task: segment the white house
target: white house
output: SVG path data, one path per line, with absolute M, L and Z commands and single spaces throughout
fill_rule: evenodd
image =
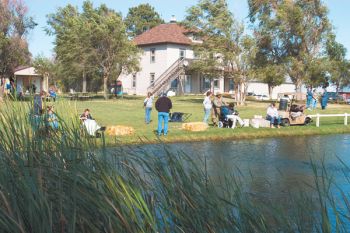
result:
M 167 90 L 171 88 L 176 89 L 176 92 L 182 94 L 198 94 L 203 93 L 211 89 L 215 92 L 232 92 L 234 87 L 233 79 L 225 79 L 221 77 L 211 80 L 203 75 L 196 73 L 191 73 L 185 69 L 190 65 L 191 59 L 194 59 L 194 54 L 191 45 L 195 43 L 202 43 L 194 35 L 194 33 L 177 24 L 175 20 L 169 23 L 159 25 L 145 32 L 134 39 L 135 44 L 143 51 L 140 57 L 140 64 L 141 70 L 136 73 L 127 75 L 123 73 L 119 78 L 123 84 L 124 91 L 129 94 L 146 95 L 148 91 L 155 93 Z M 256 94 L 268 94 L 268 85 L 260 82 L 250 82 L 247 90 Z M 284 92 L 291 92 L 295 91 L 295 85 L 287 81 L 285 84 L 275 88 L 272 97 L 277 98 L 277 93 Z
M 39 92 L 43 91 L 47 92 L 48 90 L 48 81 L 47 77 L 45 78 L 41 75 L 37 74 L 34 67 L 21 67 L 17 69 L 16 69 L 14 74 L 16 83 L 16 86 L 17 90 L 22 90 L 23 94 L 24 93 L 28 90 L 29 92 L 33 91 L 33 87 L 35 86 L 35 92 L 39 93 Z

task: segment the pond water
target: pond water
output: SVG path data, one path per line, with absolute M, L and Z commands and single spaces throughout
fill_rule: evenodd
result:
M 284 193 L 290 191 L 297 191 L 301 189 L 305 189 L 305 184 L 314 184 L 314 175 L 312 168 L 312 163 L 320 170 L 324 165 L 337 184 L 345 191 L 350 190 L 349 183 L 346 179 L 347 172 L 344 172 L 344 164 L 350 167 L 350 134 L 342 135 L 315 136 L 299 137 L 269 138 L 249 140 L 213 142 L 204 142 L 182 143 L 171 144 L 166 146 L 167 150 L 175 152 L 182 151 L 201 162 L 213 179 L 219 179 L 222 175 L 239 174 L 243 177 L 243 181 L 245 188 L 250 192 L 258 194 L 279 197 Z M 162 153 L 164 149 L 164 145 L 148 145 L 141 147 L 156 154 Z

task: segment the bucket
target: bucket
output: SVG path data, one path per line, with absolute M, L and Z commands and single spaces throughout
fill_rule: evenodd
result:
M 259 120 L 255 119 L 252 119 L 250 122 L 251 126 L 254 128 L 259 128 Z
M 288 106 L 288 100 L 286 99 L 281 98 L 280 101 L 279 106 L 279 110 L 282 111 L 286 111 Z

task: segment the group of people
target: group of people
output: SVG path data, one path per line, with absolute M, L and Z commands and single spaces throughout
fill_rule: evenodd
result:
M 234 103 L 226 103 L 223 99 L 222 93 L 218 93 L 214 96 L 212 92 L 208 91 L 203 101 L 204 113 L 203 123 L 208 123 L 209 118 L 211 115 L 212 125 L 217 126 L 223 117 L 229 122 L 228 126 L 235 129 L 237 122 L 238 122 L 242 128 L 244 126 L 244 122 L 239 116 L 238 112 L 235 108 Z M 168 134 L 168 124 L 170 115 L 170 111 L 172 108 L 172 101 L 164 93 L 156 100 L 155 107 L 158 112 L 158 120 L 157 135 L 159 136 Z M 96 134 L 99 130 L 103 131 L 107 127 L 100 127 L 92 117 L 89 109 L 85 109 L 83 113 L 79 116 L 82 123 L 86 128 L 89 135 L 96 136 Z M 275 105 L 275 103 L 271 103 L 267 109 L 267 113 L 266 120 L 270 121 L 270 127 L 273 128 L 276 126 L 280 129 L 281 118 Z M 54 112 L 54 106 L 48 106 L 46 112 L 46 119 L 45 117 L 46 126 L 52 129 L 58 129 L 58 119 Z M 145 123 L 148 124 L 151 122 L 151 115 L 154 99 L 154 95 L 149 92 L 144 100 L 143 104 L 145 111 Z M 310 109 L 314 109 L 317 103 L 317 99 L 318 97 L 315 90 L 308 88 L 307 97 L 307 103 L 306 108 Z M 38 115 L 42 114 L 42 98 L 45 94 L 42 94 L 39 101 L 34 98 L 34 114 Z M 328 99 L 328 95 L 325 88 L 322 96 L 321 103 L 322 109 L 326 108 Z M 51 88 L 48 95 L 53 97 L 55 101 L 56 94 Z
M 44 106 L 43 101 L 46 95 L 42 93 L 40 94 L 35 94 L 34 96 L 32 116 L 33 118 L 33 125 L 37 130 L 43 124 L 48 131 L 57 130 L 59 127 L 59 123 L 58 118 L 54 110 L 54 106 L 52 105 L 46 107 L 46 112 Z M 99 135 L 98 131 L 103 131 L 107 128 L 103 126 L 101 128 L 95 120 L 91 115 L 89 109 L 85 109 L 79 118 L 81 121 L 87 132 L 91 136 L 97 136 Z
M 312 89 L 312 87 L 308 87 L 307 92 L 307 94 L 306 108 L 310 110 L 316 109 L 319 97 L 319 95 L 316 91 L 316 89 Z M 321 102 L 320 100 L 322 110 L 326 109 L 328 102 L 329 96 L 326 88 L 325 86 L 322 90 L 321 94 L 320 92 Z
M 57 130 L 59 127 L 58 118 L 54 111 L 54 107 L 53 105 L 49 106 L 46 107 L 46 111 L 45 111 L 43 103 L 43 99 L 41 95 L 37 94 L 34 97 L 33 106 L 33 110 L 32 114 L 33 120 L 33 125 L 36 129 L 39 128 L 42 123 L 41 121 L 43 120 L 46 129 L 51 130 Z
M 203 122 L 207 124 L 210 116 L 211 115 L 212 120 L 212 124 L 215 126 L 219 125 L 219 123 L 221 119 L 229 121 L 229 124 L 228 124 L 231 128 L 235 128 L 237 120 L 242 128 L 244 125 L 244 121 L 240 118 L 237 110 L 235 110 L 235 106 L 234 103 L 227 104 L 223 99 L 223 97 L 221 93 L 217 93 L 213 99 L 213 93 L 210 91 L 208 91 L 205 98 L 204 99 L 203 103 L 204 109 L 204 117 Z M 225 109 L 225 112 L 222 111 L 222 109 Z M 227 108 L 222 108 L 225 107 Z

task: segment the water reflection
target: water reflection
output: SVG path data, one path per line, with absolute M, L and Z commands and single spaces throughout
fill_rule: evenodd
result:
M 167 148 L 172 151 L 183 151 L 197 160 L 203 167 L 206 160 L 206 168 L 211 177 L 218 180 L 224 175 L 237 174 L 243 174 L 245 187 L 249 192 L 269 195 L 273 194 L 280 195 L 288 191 L 298 191 L 305 188 L 304 184 L 312 184 L 314 181 L 310 160 L 314 161 L 317 166 L 321 167 L 323 161 L 328 170 L 335 175 L 337 183 L 346 187 L 348 186 L 343 177 L 342 170 L 343 166 L 339 160 L 340 158 L 345 164 L 350 166 L 350 135 L 332 135 L 328 136 L 289 137 L 283 138 L 273 138 L 249 140 L 216 142 L 200 142 L 171 144 Z M 164 146 L 156 145 L 151 145 L 142 147 L 157 153 L 162 153 Z

